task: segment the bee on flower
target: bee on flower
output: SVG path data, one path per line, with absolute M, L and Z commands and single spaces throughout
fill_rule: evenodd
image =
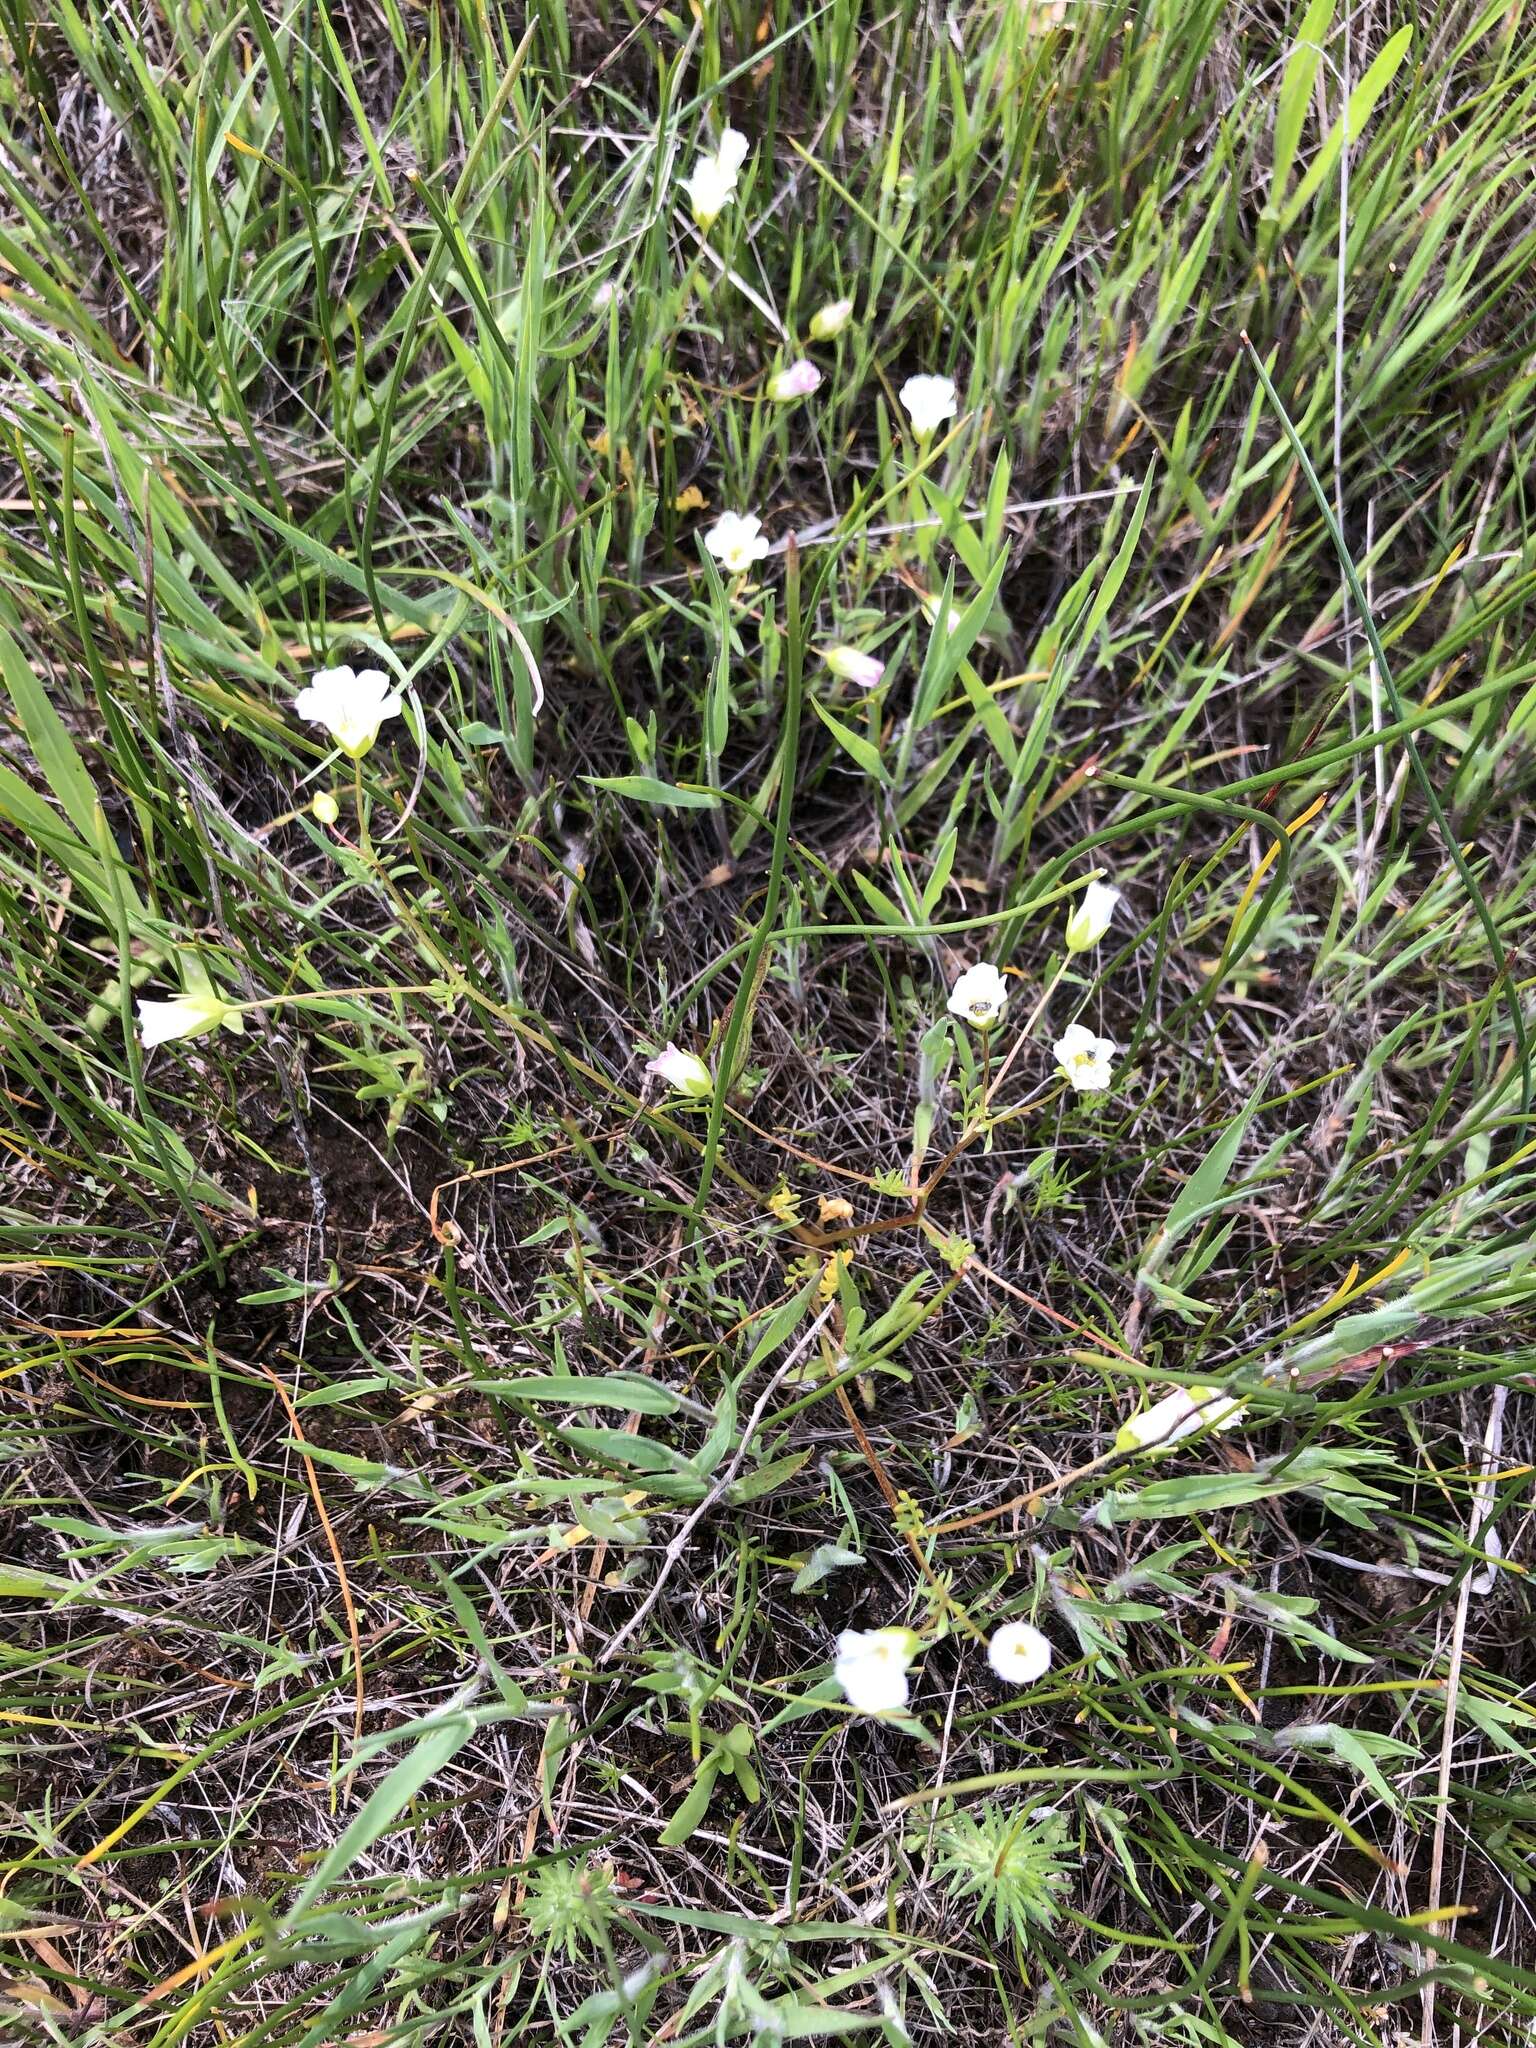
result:
M 1075 1022 L 1067 1026 L 1061 1038 L 1054 1043 L 1053 1052 L 1058 1063 L 1057 1072 L 1081 1094 L 1107 1091 L 1113 1079 L 1110 1062 L 1118 1049 L 1112 1040 L 1098 1036 L 1081 1023 Z
M 995 967 L 986 963 L 978 963 L 964 971 L 957 979 L 950 993 L 947 1005 L 949 1012 L 983 1031 L 989 1030 L 1000 1018 L 1007 1002 L 1008 990 L 1003 977 Z

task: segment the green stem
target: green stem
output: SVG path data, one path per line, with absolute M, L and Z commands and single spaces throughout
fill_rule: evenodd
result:
M 727 1096 L 742 1057 L 759 989 L 759 974 L 778 913 L 787 859 L 792 808 L 795 795 L 802 702 L 803 652 L 798 549 L 791 538 L 786 557 L 786 668 L 782 770 L 777 802 L 769 874 L 762 914 L 748 947 L 717 1066 L 699 1182 L 692 1209 L 695 1224 L 702 1218 L 714 1177 Z

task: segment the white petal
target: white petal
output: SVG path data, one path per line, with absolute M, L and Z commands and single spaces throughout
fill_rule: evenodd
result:
M 669 1086 L 689 1096 L 699 1097 L 713 1093 L 713 1078 L 707 1064 L 695 1055 L 683 1051 L 669 1041 L 661 1053 L 647 1063 L 644 1071 L 661 1079 Z
M 214 1028 L 223 1019 L 226 1005 L 212 992 L 205 994 L 187 993 L 165 1000 L 139 998 L 138 1004 L 140 1039 L 147 1048 L 199 1035 Z
M 725 172 L 734 177 L 745 161 L 750 149 L 749 140 L 744 134 L 728 126 L 722 133 L 715 155 L 716 160 Z
M 1117 1433 L 1114 1448 L 1121 1451 L 1157 1448 L 1176 1443 L 1208 1426 L 1222 1431 L 1240 1425 L 1246 1411 L 1243 1402 L 1224 1395 L 1220 1388 L 1201 1386 L 1190 1388 L 1176 1387 L 1149 1409 L 1128 1418 Z

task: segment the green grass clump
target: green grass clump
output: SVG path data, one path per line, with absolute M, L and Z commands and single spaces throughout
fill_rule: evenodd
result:
M 0 1512 L 0 2036 L 117 2048 L 369 2048 L 867 2038 L 1094 2044 L 1526 2043 L 1536 2019 L 1529 1519 L 1536 1339 L 1532 913 L 1536 892 L 1536 357 L 1531 348 L 1536 32 L 1505 0 L 1414 11 L 1178 0 L 616 7 L 0 0 Z M 1080 922 L 1093 876 L 1118 892 L 1103 929 Z
M 1039 1814 L 1026 1807 L 1015 1808 L 985 1799 L 972 1811 L 960 1810 L 945 1818 L 937 1831 L 935 1869 L 945 1890 L 955 1901 L 970 1900 L 983 1920 L 990 1919 L 995 1939 L 1026 1943 L 1033 1932 L 1050 1930 L 1057 1919 L 1061 1894 L 1071 1881 L 1072 1862 L 1063 1817 L 1058 1813 Z
M 600 1866 L 584 1867 L 567 1858 L 555 1858 L 530 1873 L 525 1911 L 530 1934 L 565 1952 L 571 1959 L 579 1959 L 589 1950 L 605 1951 L 616 1910 L 610 1873 Z

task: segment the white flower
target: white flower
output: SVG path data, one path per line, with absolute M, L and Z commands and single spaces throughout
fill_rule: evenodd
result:
M 593 292 L 591 300 L 592 310 L 596 313 L 603 313 L 621 296 L 620 287 L 614 279 L 608 278 L 600 282 Z
M 1033 1684 L 1047 1672 L 1052 1662 L 1052 1645 L 1046 1636 L 1027 1622 L 1012 1622 L 999 1627 L 993 1634 L 988 1645 L 988 1661 L 994 1673 L 1006 1682 L 1020 1686 Z
M 746 136 L 727 126 L 715 151 L 700 157 L 691 175 L 682 181 L 695 223 L 706 231 L 736 195 L 740 169 L 750 148 Z
M 819 342 L 824 342 L 834 339 L 847 325 L 853 313 L 853 302 L 851 298 L 841 298 L 823 306 L 813 315 L 809 324 L 809 332 L 812 339 Z
M 384 720 L 400 713 L 404 692 L 398 688 L 392 690 L 384 673 L 374 669 L 356 671 L 346 665 L 320 671 L 295 698 L 293 708 L 300 717 L 327 730 L 339 749 L 354 761 L 360 760 L 374 744 Z
M 914 430 L 922 439 L 930 435 L 957 410 L 957 392 L 954 380 L 946 376 L 934 375 L 914 375 L 906 380 L 898 394 L 909 415 Z
M 770 399 L 782 403 L 796 400 L 814 393 L 822 381 L 821 371 L 807 359 L 801 358 L 773 375 L 768 381 L 767 392 Z
M 1110 1061 L 1117 1049 L 1113 1041 L 1096 1035 L 1080 1023 L 1075 1022 L 1067 1026 L 1063 1035 L 1053 1046 L 1059 1073 L 1080 1092 L 1089 1093 L 1107 1091 L 1112 1081 Z
M 995 967 L 986 963 L 980 963 L 962 972 L 953 987 L 948 1000 L 949 1012 L 983 1030 L 990 1028 L 1001 1015 L 1007 1000 L 1008 990 L 1003 977 Z
M 1172 1444 L 1208 1426 L 1224 1431 L 1238 1425 L 1246 1414 L 1245 1404 L 1223 1394 L 1221 1389 L 1210 1386 L 1177 1387 L 1151 1408 L 1128 1419 L 1116 1434 L 1114 1449 L 1120 1452 L 1159 1448 Z
M 705 545 L 711 556 L 732 572 L 744 572 L 770 552 L 770 544 L 761 532 L 761 520 L 755 515 L 726 511 L 704 535 Z
M 140 1038 L 147 1049 L 167 1042 L 198 1036 L 221 1026 L 237 1034 L 243 1033 L 246 1026 L 238 1008 L 231 1005 L 210 988 L 200 992 L 188 992 L 168 1000 L 138 999 Z
M 860 1712 L 874 1714 L 905 1708 L 909 1695 L 907 1672 L 919 1648 L 919 1637 L 907 1628 L 888 1628 L 869 1631 L 846 1630 L 838 1636 L 834 1673 L 851 1706 Z
M 958 631 L 963 619 L 961 607 L 951 604 L 941 618 L 941 605 L 939 599 L 931 595 L 922 597 L 922 608 L 931 625 L 940 626 L 947 633 Z
M 647 1062 L 645 1072 L 656 1076 L 677 1092 L 694 1099 L 711 1096 L 715 1085 L 708 1065 L 695 1055 L 682 1051 L 670 1040 L 657 1057 Z
M 884 673 L 884 664 L 874 657 L 850 645 L 836 644 L 821 650 L 822 659 L 835 676 L 865 689 L 871 689 L 879 683 Z
M 1097 880 L 1088 883 L 1081 900 L 1068 917 L 1065 934 L 1065 942 L 1070 952 L 1086 951 L 1096 946 L 1109 930 L 1114 909 L 1121 897 L 1118 890 Z

